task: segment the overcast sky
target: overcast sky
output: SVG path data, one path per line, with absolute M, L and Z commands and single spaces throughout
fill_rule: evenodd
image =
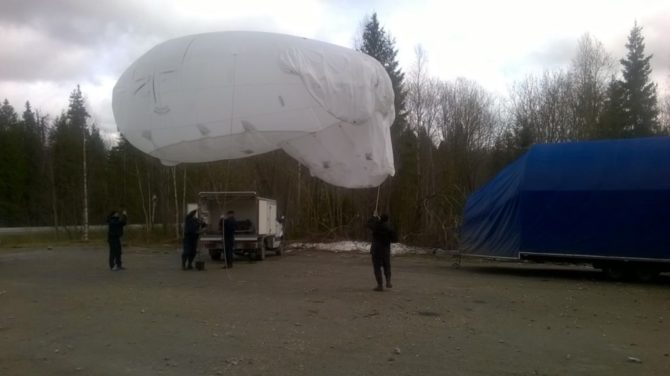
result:
M 586 33 L 601 41 L 616 60 L 624 56 L 626 39 L 635 21 L 643 28 L 647 54 L 652 54 L 653 77 L 663 89 L 670 87 L 670 0 L 469 0 L 465 1 L 427 0 L 305 0 L 299 1 L 241 0 L 0 0 L 0 100 L 7 98 L 20 114 L 27 99 L 37 109 L 54 117 L 67 107 L 69 94 L 79 83 L 86 97 L 93 120 L 107 135 L 116 130 L 111 108 L 112 88 L 124 69 L 154 45 L 171 38 L 196 33 L 231 30 L 252 30 L 285 33 L 352 47 L 360 34 L 362 20 L 376 11 L 382 25 L 396 40 L 401 67 L 407 72 L 413 64 L 415 47 L 420 44 L 427 53 L 429 74 L 445 80 L 461 77 L 472 79 L 494 92 L 504 95 L 508 87 L 528 74 L 565 67 L 570 63 L 579 38 Z

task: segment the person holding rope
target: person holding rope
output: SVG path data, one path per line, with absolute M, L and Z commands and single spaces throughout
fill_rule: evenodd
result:
M 235 232 L 237 228 L 237 222 L 235 218 L 235 213 L 233 210 L 229 210 L 224 217 L 220 219 L 219 225 L 219 229 L 222 233 L 224 242 L 224 254 L 226 266 L 228 268 L 232 268 L 234 259 Z
M 122 265 L 122 247 L 121 238 L 123 235 L 124 227 L 127 222 L 127 215 L 125 210 L 120 211 L 113 210 L 106 219 L 108 227 L 108 236 L 107 238 L 109 246 L 109 264 L 110 270 L 114 271 L 125 270 L 125 269 Z
M 373 270 L 377 285 L 374 289 L 376 291 L 383 291 L 382 268 L 386 282 L 386 288 L 392 288 L 391 277 L 391 267 L 390 263 L 391 249 L 391 242 L 397 242 L 397 234 L 390 223 L 387 213 L 380 216 L 375 215 L 368 220 L 367 226 L 371 230 L 373 239 L 372 240 L 370 251 L 372 258 Z
M 201 229 L 207 226 L 197 216 L 197 210 L 193 210 L 188 213 L 185 219 L 184 225 L 183 248 L 183 252 L 181 257 L 182 261 L 182 270 L 188 270 L 193 269 L 193 264 L 197 251 L 197 245 Z

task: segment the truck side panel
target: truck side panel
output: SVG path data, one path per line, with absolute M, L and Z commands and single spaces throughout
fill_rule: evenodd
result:
M 277 208 L 276 201 L 271 199 L 259 198 L 258 213 L 259 222 L 258 225 L 258 234 L 277 234 L 278 230 L 277 223 Z
M 270 212 L 268 218 L 270 229 L 272 234 L 276 234 L 278 233 L 277 218 L 277 206 L 275 201 L 271 201 L 269 205 L 270 209 Z

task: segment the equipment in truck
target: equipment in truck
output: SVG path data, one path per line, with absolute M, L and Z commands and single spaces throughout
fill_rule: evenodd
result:
M 220 227 L 212 224 L 219 221 L 223 213 L 234 210 L 237 220 L 234 242 L 234 250 L 237 255 L 246 255 L 251 259 L 262 260 L 266 258 L 267 251 L 271 251 L 278 255 L 282 255 L 283 225 L 283 218 L 277 218 L 277 205 L 274 199 L 261 197 L 255 192 L 199 192 L 198 209 L 200 219 L 206 223 L 210 224 L 200 238 L 201 247 L 207 249 L 213 260 L 220 260 L 223 255 L 224 241 Z

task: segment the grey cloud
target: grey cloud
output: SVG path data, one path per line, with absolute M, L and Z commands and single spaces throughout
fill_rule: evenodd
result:
M 11 26 L 24 26 L 47 34 L 53 39 L 66 41 L 75 44 L 87 45 L 94 43 L 107 35 L 107 31 L 117 32 L 129 31 L 131 25 L 142 19 L 148 22 L 152 22 L 152 13 L 142 7 L 140 2 L 94 1 L 88 1 L 66 0 L 62 1 L 40 0 L 23 1 L 19 0 L 9 0 L 3 7 L 3 11 L 0 15 L 0 23 Z
M 643 28 L 643 35 L 645 39 L 645 54 L 654 54 L 651 61 L 652 71 L 652 80 L 658 83 L 660 87 L 664 85 L 670 87 L 670 45 L 667 40 L 670 33 L 670 25 L 667 21 L 667 15 L 658 15 L 653 18 L 639 23 Z M 504 69 L 508 73 L 516 73 L 521 65 L 536 67 L 533 72 L 525 73 L 538 73 L 546 70 L 550 71 L 569 67 L 575 54 L 578 43 L 578 39 L 565 39 L 550 41 L 540 50 L 534 51 L 525 57 L 506 65 Z M 619 59 L 624 58 L 627 51 L 625 47 L 630 28 L 615 38 L 611 36 L 606 49 L 615 61 L 615 71 L 619 73 L 621 69 Z M 632 30 L 633 22 L 630 27 Z
M 546 45 L 542 47 L 542 49 L 531 52 L 523 59 L 524 63 L 539 67 L 543 70 L 551 71 L 568 67 L 571 62 L 575 52 L 577 43 L 577 40 L 567 39 L 560 39 L 558 40 L 548 41 Z
M 165 2 L 62 0 L 35 0 L 29 1 L 5 0 L 0 13 L 0 32 L 15 30 L 33 35 L 29 45 L 17 45 L 0 50 L 0 80 L 24 81 L 45 80 L 65 80 L 94 79 L 97 72 L 105 71 L 109 74 L 120 74 L 123 69 L 142 53 L 158 42 L 174 37 L 194 33 L 238 28 L 253 29 L 266 29 L 273 26 L 273 21 L 260 17 L 229 22 L 224 25 L 219 21 L 199 22 L 182 18 L 170 8 L 162 9 L 159 4 L 170 4 Z M 10 44 L 19 42 L 9 40 Z
M 199 31 L 214 31 L 243 26 L 261 28 L 272 27 L 274 21 L 260 17 L 221 24 L 221 21 L 195 22 L 178 14 L 169 6 L 161 7 L 161 4 L 170 4 L 170 2 L 155 1 L 87 0 L 34 0 L 30 1 L 8 0 L 8 4 L 0 15 L 0 25 L 25 25 L 49 35 L 51 38 L 74 44 L 89 46 L 98 46 L 117 39 L 119 35 L 141 35 L 148 38 L 166 38 Z
M 653 78 L 658 84 L 662 91 L 670 89 L 670 22 L 668 22 L 668 14 L 660 14 L 643 21 L 640 25 L 644 28 L 642 32 L 645 39 L 645 52 L 652 55 L 651 63 Z
M 368 0 L 364 1 L 356 0 L 325 0 L 323 4 L 334 10 L 340 11 L 345 10 L 356 10 L 356 13 L 360 13 L 361 10 L 369 13 L 368 16 L 377 11 L 385 8 L 396 7 L 400 1 L 386 0 Z M 414 4 L 421 2 L 422 1 L 418 1 Z
M 30 36 L 25 39 L 5 41 L 13 48 L 3 48 L 0 52 L 0 80 L 26 81 L 45 80 L 67 80 L 90 79 L 103 60 L 107 51 L 114 48 L 121 41 L 128 41 L 127 35 L 137 32 L 142 33 L 148 38 L 152 38 L 152 33 L 139 29 L 164 24 L 157 16 L 133 2 L 99 1 L 79 1 L 69 0 L 61 1 L 39 0 L 26 1 L 10 0 L 4 2 L 0 16 L 0 31 L 6 34 L 12 32 Z M 164 34 L 168 29 L 166 24 L 164 27 L 154 27 Z
M 21 49 L 4 49 L 0 51 L 0 64 L 3 68 L 0 72 L 0 80 L 15 81 L 28 81 L 51 80 L 55 78 L 82 78 L 87 63 L 91 61 L 93 57 L 92 51 L 85 51 L 60 45 L 52 41 L 44 41 L 38 46 L 27 46 Z
M 176 13 L 169 2 L 155 1 L 150 2 L 111 0 L 3 0 L 0 9 L 0 33 L 3 37 L 3 47 L 0 51 L 0 87 L 10 88 L 40 82 L 59 88 L 49 95 L 43 92 L 29 94 L 24 98 L 11 89 L 0 94 L 14 103 L 20 103 L 27 99 L 39 108 L 47 107 L 47 111 L 54 113 L 59 111 L 48 97 L 62 90 L 63 98 L 67 98 L 67 94 L 78 83 L 100 86 L 99 78 L 119 76 L 125 68 L 146 51 L 158 43 L 174 37 L 195 33 L 236 29 L 259 30 L 271 30 L 276 27 L 275 21 L 262 17 L 256 17 L 224 22 L 217 20 L 195 22 Z M 95 115 L 97 124 L 107 132 L 114 132 L 115 128 L 112 114 L 109 96 L 90 98 L 91 113 Z M 164 10 L 160 4 L 167 4 Z

